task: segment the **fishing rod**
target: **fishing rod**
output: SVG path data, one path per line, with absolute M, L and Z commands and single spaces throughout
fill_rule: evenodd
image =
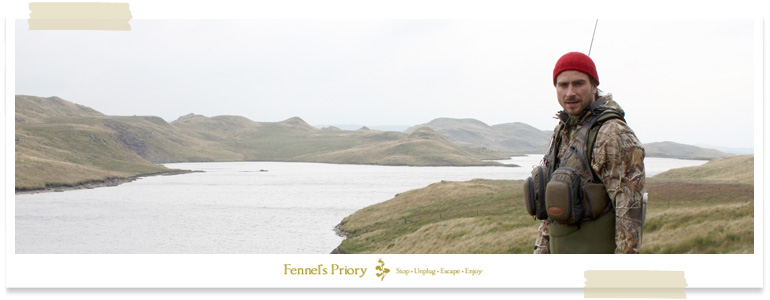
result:
M 596 29 L 598 25 L 598 18 L 595 23 L 595 27 L 593 33 L 591 42 L 588 53 L 588 56 L 590 56 L 591 51 L 594 40 Z

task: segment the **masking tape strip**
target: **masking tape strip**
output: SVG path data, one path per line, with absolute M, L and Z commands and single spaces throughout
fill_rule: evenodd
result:
M 113 30 L 130 31 L 131 27 L 128 21 L 132 18 L 128 3 L 99 3 L 65 2 L 56 3 L 46 2 L 33 2 L 29 4 L 30 11 L 29 30 Z
M 678 299 L 685 299 L 686 297 L 684 289 L 687 285 L 684 275 L 684 271 L 642 271 L 620 270 L 587 270 L 585 273 L 586 282 L 584 290 L 584 298 L 655 298 Z

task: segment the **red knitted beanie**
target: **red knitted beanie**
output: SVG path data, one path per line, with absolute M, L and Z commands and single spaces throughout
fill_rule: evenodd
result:
M 579 52 L 571 52 L 562 56 L 556 63 L 553 73 L 553 77 L 554 85 L 556 85 L 556 79 L 558 75 L 564 71 L 571 70 L 576 70 L 587 74 L 595 80 L 598 87 L 599 80 L 595 65 L 589 56 Z

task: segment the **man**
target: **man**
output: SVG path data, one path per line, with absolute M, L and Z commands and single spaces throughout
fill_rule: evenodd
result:
M 643 210 L 643 196 L 645 192 L 644 149 L 632 130 L 628 127 L 623 118 L 625 112 L 612 98 L 611 94 L 601 95 L 598 89 L 599 79 L 594 62 L 587 55 L 576 52 L 570 52 L 561 57 L 555 65 L 553 76 L 558 101 L 563 110 L 559 112 L 559 123 L 554 131 L 549 152 L 543 160 L 542 166 L 548 173 L 549 180 L 543 196 L 549 216 L 541 222 L 535 245 L 534 254 L 563 253 L 641 253 Z M 571 185 L 554 179 L 558 177 L 569 179 L 571 175 L 580 180 L 580 184 Z M 558 199 L 570 193 L 577 195 L 578 201 Z M 570 215 L 561 211 L 570 209 Z M 586 189 L 593 184 L 592 192 Z

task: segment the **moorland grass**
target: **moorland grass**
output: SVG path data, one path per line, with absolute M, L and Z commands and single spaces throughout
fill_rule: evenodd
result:
M 722 183 L 727 183 L 754 184 L 754 155 L 742 155 L 712 160 L 703 165 L 698 166 L 673 169 L 657 175 L 652 178 L 656 180 L 665 180 L 679 182 Z
M 337 249 L 344 253 L 531 253 L 540 221 L 533 220 L 526 212 L 523 197 L 523 180 L 489 180 L 477 179 L 464 182 L 442 182 L 400 194 L 390 200 L 367 207 L 343 219 L 339 228 L 348 236 Z M 648 179 L 647 189 L 649 196 L 646 221 L 644 229 L 642 254 L 669 254 L 754 253 L 754 196 L 752 180 L 745 179 L 753 176 L 753 168 L 746 169 L 749 159 L 737 157 L 732 164 L 722 161 L 718 162 L 724 174 L 736 174 L 735 167 L 749 174 L 732 177 L 710 173 L 708 178 L 701 178 L 699 174 L 708 173 L 697 168 L 677 172 L 678 176 L 666 176 Z M 711 170 L 713 165 L 703 167 Z

